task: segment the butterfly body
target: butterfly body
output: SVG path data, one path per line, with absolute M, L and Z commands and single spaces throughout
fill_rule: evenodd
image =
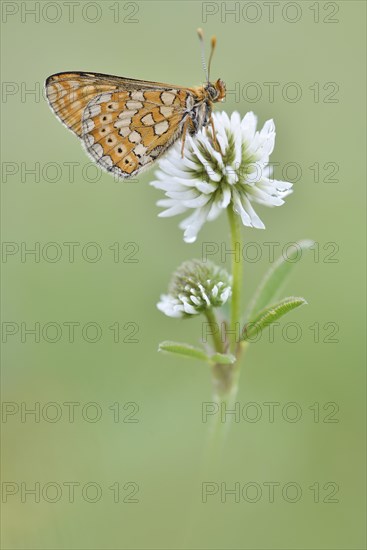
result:
M 68 72 L 51 75 L 46 82 L 46 95 L 51 108 L 62 123 L 81 139 L 88 153 L 100 167 L 122 178 L 130 177 L 136 175 L 149 166 L 158 158 L 179 138 L 185 139 L 186 131 L 193 135 L 211 122 L 212 103 L 223 100 L 225 96 L 225 85 L 221 80 L 198 87 L 188 88 L 161 83 L 137 80 L 95 73 Z

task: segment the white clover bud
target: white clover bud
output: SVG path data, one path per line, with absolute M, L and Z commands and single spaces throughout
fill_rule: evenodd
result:
M 225 269 L 220 268 L 211 262 L 204 263 L 199 260 L 191 260 L 183 263 L 173 275 L 169 288 L 168 294 L 161 295 L 161 300 L 157 305 L 158 309 L 168 316 L 177 318 L 204 313 L 209 309 L 219 307 L 226 303 L 231 294 L 231 278 Z

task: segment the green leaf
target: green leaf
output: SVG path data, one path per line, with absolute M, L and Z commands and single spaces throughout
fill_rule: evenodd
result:
M 159 344 L 158 351 L 162 351 L 168 353 L 176 354 L 188 357 L 195 359 L 202 360 L 208 363 L 233 364 L 236 359 L 233 355 L 229 354 L 216 353 L 209 356 L 205 351 L 200 348 L 195 347 L 188 344 L 180 343 L 169 341 L 165 341 Z
M 257 335 L 261 331 L 272 323 L 276 321 L 292 310 L 307 303 L 305 299 L 301 297 L 288 297 L 264 309 L 255 316 L 250 322 L 245 325 L 242 336 L 244 341 L 251 340 L 252 337 Z
M 253 299 L 249 306 L 246 319 L 251 319 L 261 310 L 271 303 L 271 301 L 277 298 L 283 286 L 293 269 L 300 259 L 304 256 L 303 252 L 308 250 L 315 242 L 311 240 L 303 240 L 295 243 L 298 246 L 295 246 L 293 252 L 289 254 L 286 258 L 282 256 L 278 258 L 270 269 L 266 274 L 257 289 Z
M 195 347 L 188 344 L 169 341 L 164 341 L 159 344 L 158 351 L 161 351 L 169 353 L 177 354 L 196 359 L 202 360 L 207 362 L 210 361 L 210 357 L 200 348 Z

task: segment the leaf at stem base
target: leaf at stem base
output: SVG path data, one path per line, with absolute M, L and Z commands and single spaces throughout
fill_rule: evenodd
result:
M 187 357 L 204 361 L 211 364 L 219 363 L 222 364 L 233 364 L 236 359 L 233 355 L 229 354 L 215 353 L 211 355 L 206 353 L 203 349 L 184 343 L 181 343 L 169 341 L 164 341 L 159 344 L 158 351 L 179 355 Z

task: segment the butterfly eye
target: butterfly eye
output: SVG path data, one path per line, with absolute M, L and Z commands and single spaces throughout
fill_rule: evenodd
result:
M 218 91 L 217 90 L 214 86 L 210 85 L 207 87 L 207 91 L 209 95 L 210 99 L 214 100 L 215 99 L 216 99 L 218 95 Z

